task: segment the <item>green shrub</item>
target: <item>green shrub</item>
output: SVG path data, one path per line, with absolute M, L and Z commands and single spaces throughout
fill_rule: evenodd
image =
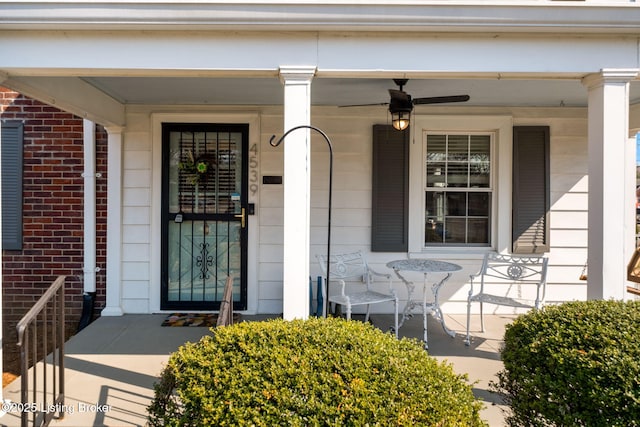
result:
M 505 345 L 501 355 L 505 367 L 498 375 L 498 383 L 493 385 L 506 399 L 512 411 L 507 421 L 512 426 L 640 426 L 640 341 L 637 328 L 640 323 L 640 302 L 589 301 L 567 303 L 557 306 L 553 306 L 521 316 L 508 326 L 505 333 Z
M 324 319 L 313 318 L 305 321 L 288 321 L 245 322 L 213 330 L 213 336 L 207 336 L 197 343 L 188 343 L 172 355 L 156 387 L 155 397 L 149 409 L 151 426 L 278 426 L 471 426 L 484 425 L 478 416 L 482 403 L 475 400 L 465 376 L 456 375 L 450 365 L 438 362 L 429 356 L 415 340 L 400 340 L 365 323 L 334 318 Z

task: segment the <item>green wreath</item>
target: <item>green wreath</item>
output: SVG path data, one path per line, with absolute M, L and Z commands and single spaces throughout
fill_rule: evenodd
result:
M 179 170 L 188 175 L 189 182 L 193 185 L 206 180 L 208 173 L 211 171 L 212 167 L 211 163 L 207 155 L 194 156 L 193 152 L 187 151 L 187 160 L 179 162 L 178 166 Z

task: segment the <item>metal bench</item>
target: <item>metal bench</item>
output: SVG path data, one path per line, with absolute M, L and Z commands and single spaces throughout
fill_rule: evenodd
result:
M 481 330 L 484 332 L 483 304 L 487 303 L 518 308 L 539 309 L 544 302 L 545 296 L 548 259 L 544 257 L 533 257 L 504 255 L 492 252 L 485 254 L 480 271 L 476 274 L 470 276 L 470 290 L 468 295 L 466 335 L 465 344 L 470 346 L 470 327 L 471 305 L 474 301 L 480 303 Z M 479 283 L 479 289 L 474 293 L 474 283 Z

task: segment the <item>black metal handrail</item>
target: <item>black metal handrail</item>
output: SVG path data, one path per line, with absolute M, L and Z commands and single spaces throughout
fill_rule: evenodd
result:
M 17 343 L 20 348 L 21 362 L 21 402 L 19 406 L 21 414 L 21 426 L 26 427 L 29 423 L 29 417 L 33 426 L 40 425 L 47 426 L 55 416 L 60 419 L 64 417 L 64 353 L 65 331 L 64 300 L 65 276 L 59 276 L 35 304 L 19 322 L 17 326 L 18 339 Z M 31 397 L 29 393 L 29 366 L 33 366 L 32 372 Z M 39 391 L 38 372 L 41 368 L 42 387 Z M 37 364 L 42 358 L 42 365 Z M 51 351 L 51 357 L 47 357 Z

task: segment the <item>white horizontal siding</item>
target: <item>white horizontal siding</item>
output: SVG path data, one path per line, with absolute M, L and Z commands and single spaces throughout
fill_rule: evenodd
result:
M 131 262 L 150 262 L 150 249 L 149 244 L 145 243 L 136 244 L 132 243 L 128 243 L 123 246 L 122 259 Z
M 283 226 L 282 207 L 263 207 L 259 209 L 260 220 L 261 226 Z
M 283 236 L 283 225 L 277 226 L 260 226 L 260 244 L 277 245 L 281 248 L 279 249 L 282 250 Z
M 262 263 L 269 264 L 281 264 L 283 260 L 282 245 L 270 244 L 263 243 L 260 244 L 258 256 Z
M 551 222 L 551 251 L 548 255 L 552 260 L 549 277 L 549 289 L 556 289 L 552 294 L 557 299 L 572 299 L 577 285 L 583 295 L 585 284 L 577 280 L 583 265 L 586 252 L 587 202 L 587 185 L 586 118 L 584 110 L 563 111 L 560 115 L 555 111 L 545 116 L 540 109 L 526 109 L 521 119 L 514 110 L 514 125 L 548 125 L 551 129 L 551 179 L 552 201 Z M 350 151 L 346 146 L 336 152 L 337 180 L 339 187 L 334 189 L 334 205 L 332 239 L 332 252 L 337 252 L 358 249 L 368 252 L 370 239 L 370 176 L 371 170 L 370 129 L 366 129 L 367 137 L 356 138 L 351 144 L 356 146 Z M 463 264 L 463 271 L 454 274 L 441 293 L 441 300 L 452 302 L 447 306 L 465 312 L 468 289 L 468 275 L 479 268 L 480 261 L 447 259 Z M 313 201 L 325 199 L 320 194 L 312 200 L 314 216 L 320 221 L 312 220 L 312 225 L 321 225 L 312 229 L 312 242 L 320 242 L 311 249 L 323 253 L 327 248 L 322 243 L 326 238 L 326 227 L 321 226 L 327 213 Z M 352 197 L 340 200 L 340 192 L 354 188 L 358 189 L 360 204 L 351 203 Z M 387 260 L 401 258 L 403 254 L 374 254 L 378 256 L 385 256 Z M 398 292 L 402 299 L 406 298 L 406 292 L 401 285 Z M 313 185 L 314 195 L 320 191 L 321 185 Z M 377 267 L 383 271 L 388 270 L 383 263 Z M 412 279 L 421 283 L 421 274 Z M 316 171 L 325 171 L 322 163 Z M 359 159 L 358 166 L 353 165 L 354 159 Z M 333 139 L 340 140 L 340 136 L 331 135 Z M 315 156 L 312 161 L 323 161 Z M 553 264 L 563 262 L 563 267 Z M 311 271 L 320 271 L 317 267 Z M 360 151 L 365 146 L 366 152 Z
M 557 172 L 562 171 L 562 173 L 569 175 L 580 176 L 578 175 L 587 173 L 587 168 L 585 163 L 587 159 L 586 153 L 584 156 L 580 156 L 573 154 L 559 154 L 555 155 L 552 155 L 550 160 L 551 166 L 551 170 Z
M 551 204 L 550 221 L 550 237 L 551 251 L 547 255 L 550 259 L 548 276 L 547 301 L 574 299 L 578 294 L 586 294 L 586 284 L 579 281 L 579 276 L 586 259 L 588 193 L 587 195 L 588 178 L 587 123 L 586 110 L 574 110 L 573 114 L 554 114 L 562 109 L 556 111 L 543 121 L 550 127 Z M 582 293 L 577 289 L 585 289 Z
M 150 277 L 149 273 L 149 264 L 145 262 L 128 262 L 126 260 L 123 264 L 122 273 L 122 277 L 124 281 L 148 281 Z
M 577 280 L 586 257 L 587 196 L 586 109 L 517 109 L 465 108 L 464 114 L 512 114 L 514 125 L 548 125 L 551 129 L 551 246 L 548 296 L 555 301 L 575 298 L 587 293 L 585 283 Z M 371 151 L 372 125 L 386 122 L 386 111 L 378 108 L 357 109 L 313 108 L 311 121 L 328 134 L 334 146 L 334 176 L 332 226 L 332 253 L 363 250 L 375 269 L 384 273 L 393 273 L 385 265 L 389 260 L 405 258 L 405 253 L 370 253 L 371 213 Z M 150 118 L 151 108 L 137 106 L 130 112 L 124 137 L 125 159 L 123 185 L 123 307 L 126 312 L 142 312 L 155 305 L 150 295 L 159 295 L 159 283 L 151 283 L 151 270 L 160 268 L 157 260 L 151 259 L 151 233 L 160 233 L 160 224 L 154 224 L 151 195 L 160 182 L 153 182 L 152 177 L 160 177 L 159 171 L 154 172 L 150 169 L 162 141 L 152 141 Z M 268 143 L 272 134 L 281 136 L 283 119 L 279 108 L 260 107 L 251 109 L 260 112 L 260 136 L 255 138 L 258 145 L 258 192 L 255 196 L 256 216 L 251 218 L 249 233 L 257 233 L 259 237 L 255 251 L 250 254 L 250 264 L 255 266 L 255 282 L 249 286 L 257 300 L 257 311 L 264 313 L 280 313 L 282 309 L 282 287 L 283 185 L 262 185 L 262 175 L 283 175 L 283 147 L 272 148 Z M 326 253 L 328 184 L 329 172 L 326 142 L 312 131 L 311 259 L 310 272 L 313 277 L 321 273 L 314 255 Z M 473 257 L 468 253 L 436 255 L 462 265 L 465 269 L 454 274 L 441 293 L 447 313 L 465 312 L 469 274 L 479 269 L 481 253 L 475 250 Z M 401 299 L 406 300 L 405 286 L 394 277 Z M 412 277 L 421 284 L 422 275 Z M 172 107 L 162 107 L 162 111 L 172 111 Z M 420 229 L 409 233 L 421 233 Z
M 123 173 L 123 186 L 126 188 L 147 188 L 147 189 L 151 187 L 151 169 L 125 169 Z
M 130 243 L 137 244 L 143 243 L 148 245 L 150 242 L 150 238 L 149 229 L 148 225 L 129 225 L 125 224 L 123 227 L 123 236 L 122 240 L 125 245 Z
M 124 133 L 124 144 L 125 150 L 123 162 L 123 196 L 122 219 L 123 223 L 122 252 L 122 308 L 125 313 L 149 313 L 150 307 L 149 301 L 150 273 L 150 229 L 151 205 L 150 201 L 151 175 L 151 158 L 148 141 L 144 141 L 140 133 L 132 134 Z
M 550 221 L 554 229 L 584 229 L 587 224 L 588 214 L 584 211 L 552 211 L 550 217 Z
M 147 300 L 149 293 L 149 280 L 140 280 L 136 281 L 132 280 L 123 281 L 122 290 L 123 294 L 123 298 L 128 299 Z
M 147 205 L 143 205 L 141 206 L 124 206 L 122 213 L 123 220 L 123 224 L 130 225 L 149 225 L 150 207 Z
M 259 238 L 256 264 L 258 269 L 256 288 L 258 303 L 257 309 L 259 313 L 277 314 L 282 313 L 282 304 L 283 292 L 282 285 L 283 235 L 284 231 L 283 218 L 284 184 L 262 184 L 262 176 L 283 176 L 284 160 L 284 143 L 277 147 L 271 147 L 269 141 L 272 135 L 281 136 L 283 119 L 281 115 L 263 114 L 261 118 L 261 133 L 259 150 L 261 175 L 259 185 L 261 204 L 256 208 L 260 218 Z
M 151 230 L 150 226 L 152 214 L 151 198 L 152 180 L 152 143 L 149 131 L 150 125 L 148 114 L 128 114 L 127 119 L 127 127 L 123 136 L 123 168 L 122 219 L 123 223 L 122 250 L 122 308 L 125 313 L 150 313 L 150 294 L 152 261 L 150 256 L 151 252 Z
M 551 172 L 551 189 L 552 193 L 558 193 L 556 199 L 558 199 L 566 193 L 586 193 L 588 190 L 588 178 L 584 173 L 576 174 L 568 174 L 560 170 L 555 173 Z
M 559 210 L 570 211 L 575 211 L 579 210 L 586 211 L 588 204 L 588 194 L 580 192 L 563 193 L 551 191 L 552 206 L 552 210 L 561 211 Z
M 125 188 L 123 191 L 123 207 L 136 206 L 150 206 L 150 192 L 148 188 L 134 187 L 136 188 Z
M 122 303 L 122 308 L 124 312 L 130 314 L 147 314 L 151 312 L 149 300 L 145 299 L 125 298 L 123 296 Z
M 151 161 L 150 152 L 147 150 L 129 150 L 127 145 L 126 147 L 126 153 L 123 160 L 124 169 L 127 170 L 151 170 Z

